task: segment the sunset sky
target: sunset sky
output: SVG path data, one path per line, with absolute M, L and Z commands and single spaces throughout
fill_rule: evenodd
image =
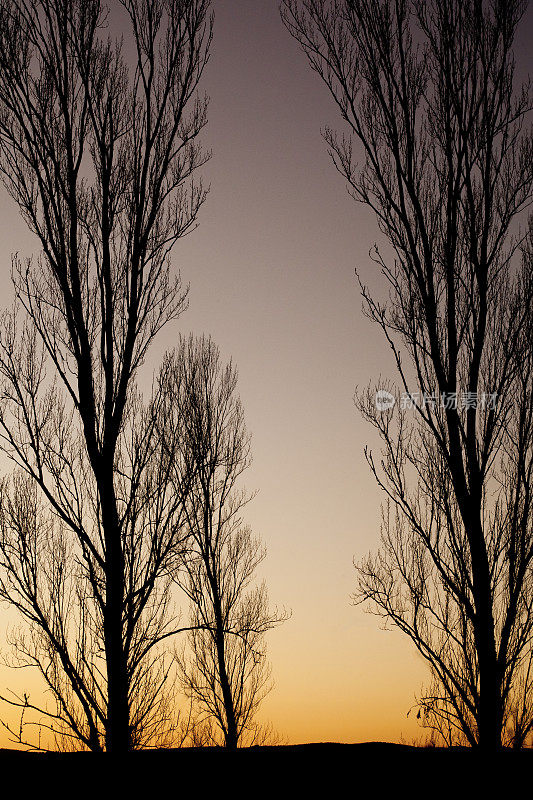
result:
M 239 373 L 239 389 L 252 439 L 254 463 L 245 477 L 245 486 L 258 494 L 245 511 L 247 521 L 269 550 L 260 574 L 267 582 L 272 603 L 292 610 L 292 618 L 268 637 L 275 687 L 260 712 L 288 742 L 327 741 L 412 740 L 422 734 L 413 716 L 406 716 L 428 673 L 409 642 L 395 631 L 382 631 L 379 620 L 350 602 L 355 585 L 353 562 L 378 545 L 381 495 L 362 455 L 365 444 L 378 445 L 371 431 L 359 417 L 353 403 L 354 390 L 385 375 L 395 378 L 391 355 L 378 330 L 363 316 L 354 267 L 379 296 L 384 290 L 368 252 L 380 235 L 371 212 L 351 201 L 342 178 L 335 172 L 320 132 L 325 124 L 340 128 L 337 111 L 327 91 L 281 23 L 276 0 L 214 0 L 216 16 L 212 54 L 203 85 L 210 98 L 209 124 L 202 139 L 214 156 L 202 173 L 212 189 L 200 216 L 198 229 L 175 247 L 172 260 L 190 286 L 190 308 L 176 324 L 165 329 L 152 348 L 144 374 L 147 385 L 165 350 L 173 346 L 179 333 L 211 334 L 225 359 L 233 358 Z M 37 249 L 9 196 L 2 189 L 0 224 L 0 289 L 6 306 L 12 293 L 9 275 L 11 252 L 28 255 Z M 526 69 L 533 27 L 532 4 L 519 31 L 518 54 L 522 71 Z M 0 665 L 0 687 L 25 686 L 29 679 Z M 4 626 L 16 618 L 3 610 Z M 6 735 L 0 731 L 0 746 L 9 746 Z

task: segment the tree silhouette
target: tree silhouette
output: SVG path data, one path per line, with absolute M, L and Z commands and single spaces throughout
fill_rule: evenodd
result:
M 0 5 L 0 167 L 5 184 L 42 248 L 40 256 L 24 264 L 15 257 L 13 270 L 18 307 L 2 326 L 0 368 L 4 381 L 0 419 L 4 450 L 39 488 L 42 495 L 30 503 L 33 489 L 14 483 L 10 499 L 33 505 L 26 520 L 17 519 L 26 509 L 14 510 L 6 524 L 15 530 L 27 525 L 39 539 L 34 556 L 40 559 L 40 502 L 46 501 L 54 518 L 47 517 L 54 543 L 49 547 L 51 578 L 63 581 L 68 565 L 55 542 L 56 530 L 82 578 L 67 598 L 77 601 L 80 617 L 71 646 L 58 640 L 43 608 L 33 621 L 56 669 L 84 711 L 84 743 L 94 748 L 103 734 L 107 751 L 123 752 L 136 743 L 133 705 L 143 702 L 134 691 L 149 645 L 161 635 L 150 628 L 160 570 L 164 574 L 165 554 L 150 525 L 163 525 L 143 499 L 142 512 L 150 518 L 147 526 L 134 518 L 141 479 L 135 470 L 149 473 L 149 444 L 135 467 L 128 446 L 144 448 L 144 415 L 136 416 L 142 430 L 136 433 L 127 418 L 135 404 L 135 376 L 155 335 L 186 308 L 186 292 L 170 269 L 169 254 L 176 241 L 193 227 L 206 193 L 191 177 L 205 159 L 196 140 L 206 121 L 206 102 L 195 94 L 207 60 L 211 39 L 210 0 L 123 0 L 114 10 L 121 10 L 134 43 L 133 65 L 128 62 L 119 44 L 103 37 L 107 13 L 100 0 L 1 0 Z M 90 626 L 99 639 L 97 652 L 86 654 L 85 625 Z M 69 614 L 67 600 L 50 610 L 60 628 Z M 79 736 L 77 725 L 63 706 L 62 719 Z M 41 596 L 38 591 L 27 601 L 39 605 Z M 27 319 L 16 324 L 23 308 Z M 93 662 L 104 655 L 104 667 Z M 56 606 L 60 595 L 48 596 Z
M 375 390 L 393 390 L 387 383 L 358 394 L 358 407 L 379 433 L 385 446 L 378 464 L 367 450 L 369 464 L 386 496 L 380 551 L 359 563 L 357 600 L 369 600 L 374 611 L 406 632 L 430 666 L 435 685 L 420 699 L 425 721 L 451 741 L 458 739 L 490 750 L 511 739 L 520 744 L 531 727 L 532 564 L 533 540 L 531 501 L 533 462 L 532 330 L 531 323 L 532 278 L 526 238 L 516 225 L 532 198 L 533 173 L 532 138 L 524 124 L 531 105 L 527 88 L 515 89 L 513 39 L 526 5 L 520 0 L 510 2 L 387 0 L 282 0 L 283 21 L 329 89 L 351 134 L 346 137 L 324 132 L 335 166 L 348 181 L 352 197 L 372 209 L 393 253 L 387 258 L 376 248 L 373 256 L 389 286 L 389 301 L 376 301 L 362 285 L 365 312 L 380 326 L 393 352 L 404 395 L 394 407 L 381 411 L 375 403 Z
M 265 633 L 286 619 L 286 614 L 270 610 L 265 583 L 253 586 L 254 573 L 265 556 L 265 549 L 242 523 L 241 510 L 248 497 L 236 488 L 238 480 L 250 462 L 250 445 L 240 401 L 236 394 L 237 374 L 231 362 L 223 367 L 217 347 L 208 338 L 182 340 L 179 349 L 167 358 L 163 367 L 164 381 L 183 427 L 184 457 L 175 463 L 185 465 L 187 476 L 194 476 L 186 497 L 185 511 L 188 550 L 176 578 L 190 602 L 189 653 L 183 652 L 178 658 L 182 686 L 196 708 L 201 723 L 214 723 L 222 733 L 225 746 L 234 750 L 243 738 L 252 739 L 257 731 L 254 717 L 261 702 L 270 689 L 270 670 L 266 660 Z M 183 480 L 178 474 L 177 492 L 181 491 Z

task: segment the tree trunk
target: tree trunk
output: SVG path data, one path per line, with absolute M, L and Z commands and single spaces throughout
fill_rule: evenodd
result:
M 216 647 L 220 682 L 222 691 L 226 720 L 225 741 L 225 745 L 228 750 L 236 750 L 238 745 L 238 735 L 236 718 L 233 697 L 226 667 L 224 629 L 218 591 L 214 593 L 215 605 L 216 637 Z
M 108 700 L 107 705 L 106 740 L 106 752 L 115 753 L 126 753 L 130 748 L 129 713 L 127 691 L 127 681 L 125 657 L 122 644 L 122 621 L 121 607 L 114 601 L 107 603 L 104 627 L 106 640 L 105 644 L 106 654 Z M 111 594 L 115 593 L 112 585 Z
M 106 599 L 104 617 L 104 628 L 107 677 L 107 691 L 106 752 L 115 753 L 125 753 L 131 748 L 130 733 L 126 653 L 124 652 L 123 635 L 124 564 L 112 477 L 106 492 L 102 494 L 102 518 L 106 547 Z
M 480 617 L 479 643 L 478 647 L 479 679 L 478 742 L 480 749 L 489 752 L 495 752 L 501 748 L 502 725 L 503 724 L 500 682 L 498 676 L 498 667 L 495 649 L 493 619 L 491 610 L 487 610 Z
M 472 576 L 476 613 L 475 636 L 479 670 L 478 744 L 484 751 L 493 752 L 501 748 L 502 723 L 503 725 L 501 695 L 495 638 L 492 591 L 489 564 L 487 556 L 483 527 L 478 516 L 474 515 L 471 526 L 471 540 Z

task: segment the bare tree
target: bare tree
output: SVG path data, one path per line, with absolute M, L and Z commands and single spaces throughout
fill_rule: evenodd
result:
M 270 669 L 266 660 L 265 633 L 286 619 L 286 614 L 270 610 L 265 583 L 253 585 L 254 573 L 266 554 L 260 543 L 242 523 L 241 510 L 247 499 L 244 491 L 237 489 L 238 480 L 250 462 L 250 442 L 245 427 L 242 406 L 236 394 L 237 374 L 231 362 L 222 367 L 218 350 L 210 339 L 181 340 L 179 349 L 167 358 L 163 368 L 164 380 L 184 428 L 184 457 L 176 464 L 185 464 L 186 474 L 194 476 L 185 504 L 188 552 L 176 577 L 191 604 L 189 651 L 178 656 L 181 681 L 187 695 L 194 703 L 200 727 L 214 723 L 222 735 L 226 748 L 234 749 L 257 732 L 255 716 L 260 703 L 270 689 Z M 184 483 L 178 474 L 178 492 Z
M 428 722 L 442 732 L 451 731 L 471 744 L 491 749 L 531 728 L 530 677 L 529 665 L 533 621 L 531 480 L 533 429 L 531 305 L 532 286 L 530 265 L 519 266 L 523 237 L 516 224 L 532 198 L 532 138 L 525 126 L 531 103 L 526 89 L 515 89 L 513 39 L 526 5 L 520 0 L 510 2 L 387 0 L 282 0 L 282 17 L 332 94 L 351 135 L 324 132 L 335 166 L 348 181 L 352 196 L 372 209 L 393 253 L 388 259 L 376 248 L 373 256 L 389 286 L 389 302 L 376 301 L 362 285 L 365 312 L 380 326 L 395 357 L 404 401 L 381 413 L 372 390 L 358 396 L 358 406 L 381 435 L 385 447 L 378 465 L 367 451 L 368 461 L 388 499 L 383 514 L 381 550 L 358 565 L 358 600 L 370 600 L 375 611 L 406 633 L 429 663 L 435 684 L 420 701 Z M 363 156 L 358 169 L 355 147 Z
M 74 558 L 84 587 L 74 583 L 81 630 L 69 644 L 58 640 L 53 630 L 68 618 L 68 604 L 52 609 L 55 625 L 47 625 L 47 610 L 41 608 L 32 621 L 41 631 L 56 669 L 83 708 L 85 734 L 62 708 L 63 719 L 88 747 L 104 736 L 106 751 L 121 752 L 136 744 L 135 704 L 150 708 L 150 699 L 141 700 L 134 688 L 154 643 L 164 634 L 157 616 L 157 586 L 178 527 L 173 527 L 164 489 L 151 510 L 147 496 L 159 488 L 152 482 L 150 460 L 157 427 L 137 414 L 138 430 L 127 417 L 135 406 L 135 377 L 157 332 L 186 308 L 186 293 L 170 268 L 169 253 L 178 239 L 193 228 L 206 193 L 191 177 L 205 159 L 196 140 L 206 121 L 206 102 L 195 94 L 207 60 L 211 39 L 210 0 L 124 0 L 119 4 L 135 47 L 133 65 L 128 64 L 119 44 L 103 37 L 108 12 L 99 0 L 2 0 L 0 7 L 0 169 L 7 188 L 42 248 L 39 258 L 23 264 L 15 257 L 13 270 L 18 306 L 4 321 L 1 337 L 0 371 L 4 380 L 0 421 L 4 451 L 35 482 L 48 506 L 46 526 L 75 550 Z M 35 558 L 40 559 L 41 528 L 34 525 L 41 511 L 21 520 L 24 509 L 13 509 L 4 534 L 29 526 L 28 536 L 37 536 Z M 106 665 L 96 668 L 84 649 L 84 625 L 90 626 Z M 71 554 L 55 562 L 56 545 L 44 549 L 52 559 L 51 571 L 71 570 Z M 23 553 L 11 576 L 21 567 L 28 582 Z M 11 499 L 26 502 L 15 485 Z M 40 592 L 23 602 L 40 605 Z M 163 454 L 158 465 L 165 471 Z

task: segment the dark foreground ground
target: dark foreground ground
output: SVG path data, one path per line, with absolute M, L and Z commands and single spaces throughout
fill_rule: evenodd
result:
M 114 794 L 120 798 L 170 795 L 205 798 L 222 789 L 224 797 L 343 797 L 386 798 L 407 792 L 411 797 L 491 797 L 498 793 L 507 796 L 515 784 L 531 787 L 533 783 L 533 751 L 512 752 L 505 751 L 488 758 L 470 750 L 413 747 L 406 745 L 373 742 L 357 744 L 322 743 L 242 749 L 232 754 L 216 748 L 134 752 L 121 759 L 113 759 L 105 754 L 79 753 L 47 754 L 0 750 L 0 773 L 3 779 L 14 777 L 22 797 L 25 789 L 52 789 L 60 796 L 74 797 L 109 788 L 108 778 L 112 773 Z

